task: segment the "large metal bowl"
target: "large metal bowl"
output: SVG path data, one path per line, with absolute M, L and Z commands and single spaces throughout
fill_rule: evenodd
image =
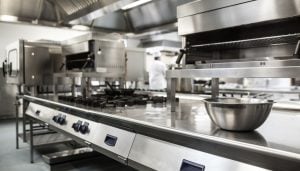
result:
M 217 98 L 215 99 L 207 99 L 203 100 L 208 114 L 213 122 L 218 126 L 223 129 L 233 131 L 250 131 L 255 129 L 262 125 L 269 115 L 272 108 L 274 102 L 270 100 L 257 99 L 251 98 Z

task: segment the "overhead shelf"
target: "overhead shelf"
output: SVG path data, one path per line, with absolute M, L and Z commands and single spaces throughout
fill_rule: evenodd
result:
M 257 38 L 251 39 L 239 40 L 235 41 L 221 42 L 204 44 L 194 45 L 190 47 L 199 49 L 207 50 L 215 50 L 234 49 L 252 48 L 257 47 L 265 47 L 274 45 L 287 44 L 293 44 L 298 42 L 300 38 L 300 33 L 296 33 L 294 34 L 283 35 L 268 37 Z

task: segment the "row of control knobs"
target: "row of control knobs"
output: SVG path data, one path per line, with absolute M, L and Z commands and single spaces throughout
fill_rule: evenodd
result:
M 89 132 L 89 123 L 87 122 L 83 122 L 79 120 L 75 123 L 73 123 L 72 128 L 75 130 L 73 131 L 79 132 L 83 134 L 85 134 Z M 57 123 L 61 125 L 64 125 L 66 122 L 66 115 L 59 114 L 55 116 L 51 119 L 56 123 Z
M 82 121 L 78 120 L 77 123 L 73 123 L 72 127 L 76 132 L 80 132 L 80 133 L 84 134 L 89 132 L 89 124 L 88 122 L 84 122 L 84 124 Z
M 66 121 L 66 115 L 59 114 L 55 116 L 52 118 L 53 121 L 61 125 L 64 125 Z

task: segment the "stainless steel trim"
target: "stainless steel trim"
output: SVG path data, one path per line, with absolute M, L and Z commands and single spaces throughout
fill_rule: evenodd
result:
M 289 66 L 287 67 L 270 67 L 238 68 L 224 68 L 202 69 L 189 69 L 175 70 L 171 70 L 167 71 L 167 78 L 192 78 L 203 77 L 236 78 L 299 78 L 300 68 L 299 66 Z

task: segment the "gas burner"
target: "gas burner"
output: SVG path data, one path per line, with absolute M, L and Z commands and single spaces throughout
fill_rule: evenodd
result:
M 168 98 L 164 97 L 154 96 L 150 96 L 147 94 L 134 94 L 134 91 L 131 89 L 122 89 L 120 90 L 113 90 L 115 91 L 107 90 L 106 89 L 105 94 L 95 94 L 93 95 L 89 98 L 85 98 L 80 96 L 76 97 L 70 96 L 59 96 L 59 100 L 65 101 L 91 107 L 101 108 L 118 107 L 133 106 L 137 105 L 141 105 L 143 106 L 148 104 L 146 103 L 161 104 L 165 104 Z

